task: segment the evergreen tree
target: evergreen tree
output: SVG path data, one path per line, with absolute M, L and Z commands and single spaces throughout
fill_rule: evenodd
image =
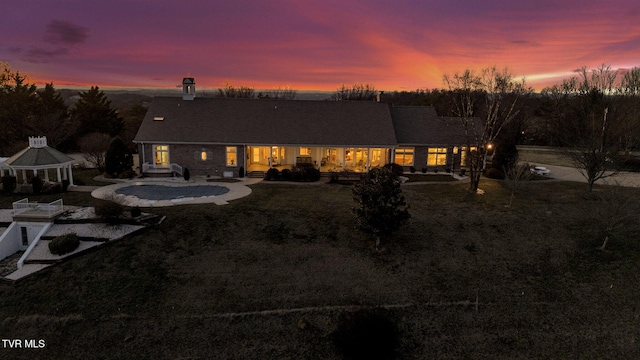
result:
M 31 133 L 29 125 L 32 121 L 37 102 L 36 89 L 36 85 L 27 83 L 27 77 L 17 72 L 13 72 L 6 63 L 0 63 L 1 68 L 0 81 L 0 123 L 2 126 L 0 133 L 0 154 L 11 155 L 25 146 L 27 142 L 27 138 Z
M 30 125 L 34 135 L 47 137 L 48 145 L 57 148 L 64 141 L 72 136 L 74 132 L 71 125 L 68 108 L 61 96 L 55 89 L 52 83 L 47 83 L 43 89 L 37 91 L 37 106 L 34 110 L 34 116 Z
M 106 94 L 96 86 L 90 88 L 90 90 L 80 93 L 80 98 L 76 103 L 72 111 L 72 120 L 77 126 L 76 137 L 95 132 L 108 134 L 112 136 L 118 136 L 123 128 L 123 121 L 119 116 L 115 109 L 111 108 L 111 101 L 108 100 Z
M 114 177 L 118 177 L 119 175 L 131 170 L 133 164 L 132 157 L 128 150 L 127 146 L 121 138 L 117 137 L 111 142 L 105 158 L 105 170 L 107 174 Z
M 407 205 L 399 183 L 398 177 L 389 168 L 373 168 L 364 176 L 360 182 L 356 184 L 352 190 L 353 198 L 358 205 L 358 207 L 352 209 L 356 216 L 357 220 L 357 227 L 361 230 L 373 236 L 375 243 L 377 249 L 380 245 L 381 237 L 387 236 L 398 230 L 410 217 Z

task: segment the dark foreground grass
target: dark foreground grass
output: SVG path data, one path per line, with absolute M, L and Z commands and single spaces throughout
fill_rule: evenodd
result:
M 342 309 L 386 305 L 400 332 L 399 359 L 457 358 L 524 359 L 537 358 L 640 358 L 640 247 L 634 240 L 615 239 L 605 253 L 596 249 L 602 239 L 588 214 L 594 205 L 576 184 L 552 182 L 531 182 L 507 209 L 510 193 L 497 181 L 482 181 L 485 195 L 469 197 L 465 184 L 428 184 L 403 187 L 412 215 L 411 222 L 378 252 L 354 227 L 350 187 L 330 184 L 305 186 L 270 184 L 255 184 L 252 195 L 224 206 L 206 205 L 150 209 L 168 218 L 157 227 L 13 284 L 0 284 L 0 334 L 3 339 L 45 339 L 46 348 L 34 350 L 0 348 L 0 358 L 131 359 L 339 359 L 331 339 Z M 91 201 L 76 196 L 64 203 Z M 639 196 L 636 189 L 628 189 L 629 196 Z

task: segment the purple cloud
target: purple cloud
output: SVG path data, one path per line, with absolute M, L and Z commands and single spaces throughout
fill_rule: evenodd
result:
M 74 45 L 84 43 L 88 37 L 88 29 L 84 27 L 77 25 L 67 21 L 57 20 L 52 20 L 47 26 L 45 40 L 53 44 Z

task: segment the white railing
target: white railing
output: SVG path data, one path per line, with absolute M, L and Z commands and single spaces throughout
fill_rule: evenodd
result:
M 63 200 L 61 199 L 52 202 L 47 204 L 43 203 L 34 202 L 30 203 L 27 198 L 19 200 L 13 203 L 13 214 L 16 215 L 23 213 L 27 211 L 35 211 L 39 213 L 45 214 L 50 217 L 59 213 L 63 212 Z
M 183 170 L 181 166 L 177 164 L 173 163 L 170 164 L 170 169 L 172 173 L 179 174 L 181 177 L 183 174 Z
M 143 173 L 148 172 L 151 170 L 168 171 L 172 173 L 174 173 L 181 176 L 183 175 L 183 169 L 180 165 L 173 163 L 170 164 L 169 168 L 165 167 L 159 167 L 154 164 L 148 163 L 146 162 L 142 164 L 142 171 Z

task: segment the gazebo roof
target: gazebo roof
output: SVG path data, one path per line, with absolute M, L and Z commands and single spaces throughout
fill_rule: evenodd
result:
M 35 138 L 29 137 L 29 144 L 30 146 L 22 150 L 5 161 L 4 161 L 3 165 L 18 169 L 23 168 L 27 169 L 40 168 L 40 169 L 57 167 L 72 163 L 74 159 L 59 151 L 46 145 L 46 138 Z

